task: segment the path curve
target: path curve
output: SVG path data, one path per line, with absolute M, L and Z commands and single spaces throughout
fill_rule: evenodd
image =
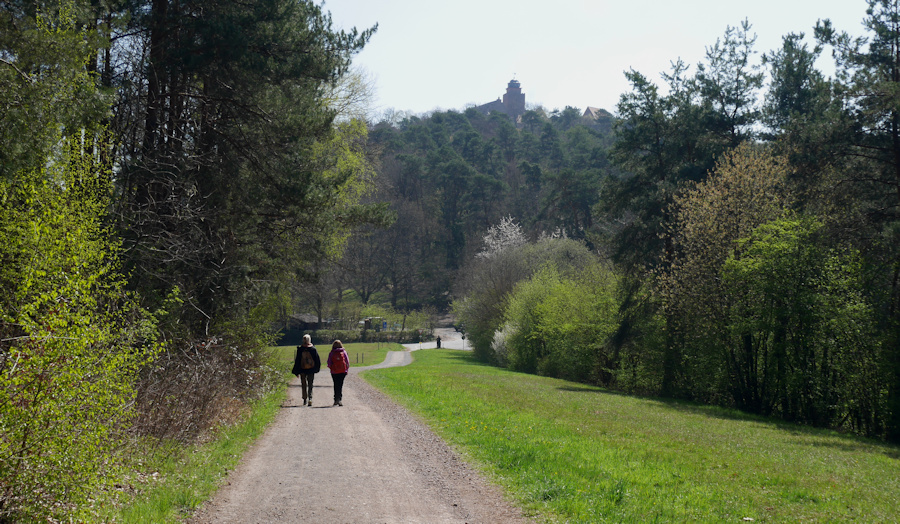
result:
M 228 475 L 225 485 L 188 521 L 195 524 L 218 523 L 520 523 L 531 522 L 504 499 L 503 493 L 466 465 L 455 452 L 421 422 L 359 377 L 360 370 L 409 364 L 412 359 L 408 351 L 389 352 L 383 364 L 352 369 L 344 385 L 343 407 L 332 407 L 332 381 L 326 370 L 315 375 L 313 407 L 303 407 L 298 378 L 291 381 L 283 408 L 269 428 L 245 454 L 237 468 Z

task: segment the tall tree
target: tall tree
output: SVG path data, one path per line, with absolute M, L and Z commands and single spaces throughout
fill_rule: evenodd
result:
M 343 196 L 354 180 L 364 175 L 346 156 L 366 131 L 358 127 L 336 131 L 332 124 L 337 111 L 328 107 L 328 91 L 347 71 L 350 57 L 364 45 L 374 31 L 333 31 L 330 17 L 311 1 L 257 0 L 248 3 L 154 0 L 135 12 L 147 51 L 127 74 L 146 87 L 142 112 L 118 115 L 120 130 L 134 129 L 119 181 L 121 224 L 135 287 L 163 290 L 176 286 L 182 289 L 194 325 L 202 326 L 218 315 L 241 314 L 234 307 L 251 307 L 267 282 L 286 272 L 285 262 L 296 263 L 300 260 L 290 254 L 300 246 L 310 250 L 325 250 L 333 235 L 362 217 Z M 147 71 L 145 83 L 139 76 Z
M 675 192 L 685 183 L 702 179 L 721 149 L 713 147 L 704 137 L 705 131 L 701 126 L 703 110 L 700 106 L 696 84 L 686 77 L 687 67 L 683 62 L 676 62 L 670 74 L 664 75 L 669 93 L 665 96 L 660 95 L 658 86 L 636 71 L 625 73 L 632 85 L 632 91 L 622 95 L 617 109 L 622 119 L 617 129 L 618 137 L 609 154 L 619 173 L 605 182 L 597 212 L 606 222 L 615 260 L 632 273 L 644 266 L 654 266 L 665 260 L 668 241 L 663 234 L 665 225 L 670 219 L 667 211 Z
M 722 347 L 727 347 L 731 392 L 737 405 L 743 409 L 819 426 L 847 428 L 870 436 L 884 435 L 886 379 L 880 365 L 881 356 L 874 311 L 866 297 L 861 260 L 856 252 L 828 248 L 821 238 L 821 226 L 813 219 L 787 217 L 757 227 L 748 238 L 740 240 L 735 251 L 724 264 L 721 279 L 730 298 Z
M 764 121 L 775 132 L 784 132 L 789 128 L 795 119 L 814 115 L 821 107 L 821 89 L 825 81 L 824 76 L 814 65 L 821 54 L 822 48 L 820 44 L 811 49 L 803 42 L 804 34 L 791 33 L 782 38 L 782 47 L 764 56 L 764 63 L 770 66 L 771 82 L 765 96 Z
M 895 0 L 869 0 L 864 26 L 870 31 L 867 36 L 854 38 L 844 32 L 838 32 L 828 19 L 816 25 L 815 33 L 819 42 L 833 46 L 838 67 L 837 88 L 848 123 L 846 154 L 852 157 L 852 168 L 846 171 L 847 180 L 853 188 L 870 226 L 866 236 L 872 238 L 872 259 L 883 268 L 879 288 L 888 290 L 883 300 L 890 328 L 888 367 L 893 369 L 891 438 L 900 440 L 900 108 L 896 95 L 900 90 L 900 3 Z
M 764 56 L 764 61 L 769 67 L 771 80 L 763 108 L 763 121 L 768 129 L 762 135 L 772 141 L 780 153 L 788 157 L 793 168 L 792 178 L 800 207 L 815 212 L 822 212 L 834 203 L 834 207 L 846 210 L 851 206 L 839 204 L 840 195 L 829 188 L 834 187 L 830 173 L 838 170 L 842 153 L 846 152 L 846 132 L 848 128 L 848 118 L 843 112 L 840 98 L 834 96 L 832 85 L 816 67 L 815 63 L 822 53 L 822 45 L 817 45 L 811 50 L 803 41 L 804 35 L 792 33 L 783 38 L 782 47 Z
M 753 60 L 756 35 L 751 33 L 751 25 L 745 19 L 739 27 L 727 27 L 724 37 L 706 50 L 706 61 L 699 64 L 696 76 L 700 96 L 708 110 L 705 124 L 708 132 L 726 148 L 734 147 L 754 134 L 753 128 L 759 119 L 758 96 L 763 84 L 764 74 Z
M 95 135 L 107 111 L 108 97 L 93 86 L 89 73 L 89 64 L 93 49 L 88 43 L 95 41 L 90 32 L 73 30 L 77 22 L 75 6 L 53 2 L 22 5 L 17 2 L 3 2 L 0 6 L 0 178 L 10 179 L 20 172 L 42 164 L 61 137 L 80 135 L 84 129 Z
M 673 240 L 673 256 L 670 264 L 661 270 L 656 290 L 663 302 L 670 337 L 666 365 L 669 392 L 698 397 L 708 400 L 713 399 L 723 383 L 729 383 L 729 379 L 723 376 L 727 364 L 737 359 L 719 353 L 728 349 L 720 343 L 731 296 L 723 290 L 720 275 L 723 264 L 736 248 L 736 241 L 749 235 L 758 226 L 780 217 L 789 203 L 785 184 L 788 168 L 782 159 L 774 158 L 765 151 L 743 145 L 723 158 L 710 178 L 677 196 L 672 209 L 675 213 L 667 235 Z M 755 400 L 738 400 L 743 409 L 759 410 Z M 752 373 L 749 368 L 741 367 L 736 373 L 736 380 L 743 378 L 742 372 Z

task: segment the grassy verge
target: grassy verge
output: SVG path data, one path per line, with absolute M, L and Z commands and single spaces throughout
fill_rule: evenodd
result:
M 586 522 L 724 522 L 843 521 L 892 522 L 900 513 L 900 448 L 848 436 L 769 421 L 721 409 L 626 396 L 570 382 L 514 373 L 476 363 L 468 353 L 431 350 L 417 352 L 413 366 L 367 371 L 365 378 L 423 417 L 441 435 L 509 491 L 530 512 L 551 521 Z
M 116 522 L 128 524 L 181 522 L 185 515 L 196 508 L 213 494 L 229 471 L 235 467 L 248 446 L 259 437 L 278 412 L 285 395 L 285 388 L 279 388 L 251 406 L 248 415 L 241 424 L 223 429 L 211 442 L 201 445 L 187 447 L 172 443 L 154 448 L 154 452 L 147 452 L 133 458 L 133 463 L 128 465 L 133 471 L 150 473 L 135 473 L 135 482 L 139 487 L 133 495 L 124 497 L 124 502 L 100 515 L 103 522 Z
M 359 367 L 377 364 L 383 362 L 388 351 L 403 351 L 403 345 L 396 343 L 351 343 L 345 344 L 345 350 L 347 351 L 351 367 Z M 288 362 L 292 362 L 296 351 L 296 346 L 279 346 L 275 348 L 277 358 L 282 361 Z M 330 346 L 326 345 L 316 346 L 322 361 L 322 367 L 326 372 L 325 361 L 330 351 Z

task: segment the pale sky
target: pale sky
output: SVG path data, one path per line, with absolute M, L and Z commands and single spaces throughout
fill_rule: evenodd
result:
M 520 0 L 325 0 L 324 9 L 331 12 L 336 29 L 367 28 L 378 22 L 378 31 L 353 62 L 367 71 L 375 85 L 375 113 L 390 109 L 423 113 L 435 110 L 461 110 L 468 106 L 492 101 L 503 95 L 510 79 L 519 79 L 528 105 L 541 104 L 548 110 L 573 106 L 582 110 L 587 106 L 600 107 L 614 113 L 620 95 L 630 90 L 623 73 L 631 67 L 661 85 L 660 74 L 679 58 L 693 67 L 704 58 L 705 50 L 723 36 L 727 26 L 738 26 L 746 17 L 758 37 L 755 47 L 758 56 L 781 47 L 782 35 L 804 32 L 809 42 L 818 19 L 830 18 L 837 29 L 856 35 L 865 35 L 862 23 L 867 5 L 865 0 Z M 826 71 L 831 49 L 825 49 L 826 63 L 819 66 Z

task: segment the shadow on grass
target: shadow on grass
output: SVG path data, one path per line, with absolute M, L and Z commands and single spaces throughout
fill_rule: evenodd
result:
M 577 385 L 567 385 L 555 388 L 559 391 L 564 391 L 574 393 L 596 394 L 600 394 L 619 397 L 632 398 L 644 400 L 648 400 L 648 397 L 643 397 L 639 395 L 632 394 L 625 392 L 607 389 L 597 386 L 593 386 L 585 385 L 581 386 Z
M 865 439 L 865 438 L 847 434 L 839 434 L 841 435 L 831 436 L 832 439 L 842 439 L 839 441 L 835 440 L 823 441 L 804 441 L 805 445 L 816 448 L 825 448 L 848 452 L 877 452 L 882 453 L 890 459 L 900 461 L 900 448 L 883 442 Z M 806 437 L 811 436 L 805 433 L 788 430 L 791 433 L 795 433 L 799 436 Z M 811 434 L 815 437 L 815 432 Z
M 900 447 L 878 440 L 831 429 L 803 425 L 779 419 L 722 407 L 702 404 L 683 400 L 657 398 L 633 395 L 587 386 L 564 386 L 556 389 L 580 393 L 599 393 L 623 396 L 640 399 L 668 410 L 710 418 L 739 422 L 753 423 L 797 437 L 797 443 L 810 447 L 835 449 L 846 452 L 874 452 L 881 453 L 894 460 L 900 460 Z
M 469 365 L 499 369 L 505 369 L 478 359 L 472 351 L 455 350 L 441 349 L 440 351 L 447 351 L 447 359 L 458 363 L 462 363 Z M 429 351 L 427 350 L 418 350 L 421 351 Z
M 800 444 L 810 447 L 827 448 L 848 452 L 872 452 L 881 453 L 894 460 L 900 460 L 900 447 L 878 440 L 831 429 L 800 425 L 796 423 L 722 407 L 702 404 L 683 400 L 658 398 L 629 394 L 587 385 L 571 384 L 555 388 L 558 390 L 575 393 L 612 395 L 639 399 L 664 409 L 710 418 L 739 422 L 755 423 L 797 437 Z
M 683 413 L 724 420 L 759 424 L 801 438 L 800 443 L 806 446 L 836 449 L 847 452 L 871 452 L 882 453 L 892 460 L 900 460 L 900 446 L 874 439 L 835 430 L 800 425 L 796 423 L 722 407 L 698 403 L 685 400 L 660 398 L 628 393 L 585 384 L 570 383 L 556 387 L 556 390 L 579 394 L 599 394 L 639 399 L 666 409 Z M 447 354 L 446 359 L 454 363 L 500 369 L 504 369 L 477 359 L 472 352 L 455 351 Z M 539 375 L 525 374 L 530 376 L 539 377 Z
M 801 437 L 804 445 L 812 447 L 821 447 L 837 449 L 844 451 L 876 451 L 881 452 L 893 459 L 900 459 L 900 447 L 882 441 L 832 429 L 802 425 L 772 417 L 768 417 L 740 411 L 736 409 L 731 409 L 678 400 L 664 399 L 647 399 L 667 408 L 684 413 L 688 413 L 726 420 L 733 421 L 751 422 L 772 428 L 797 437 Z M 828 440 L 814 440 L 813 437 L 820 437 Z
M 797 443 L 809 447 L 834 449 L 847 452 L 857 452 L 882 453 L 889 458 L 900 461 L 900 447 L 886 442 L 843 431 L 819 427 L 808 426 L 797 423 L 723 407 L 701 404 L 683 400 L 637 397 L 674 411 L 730 421 L 753 423 L 797 437 Z

